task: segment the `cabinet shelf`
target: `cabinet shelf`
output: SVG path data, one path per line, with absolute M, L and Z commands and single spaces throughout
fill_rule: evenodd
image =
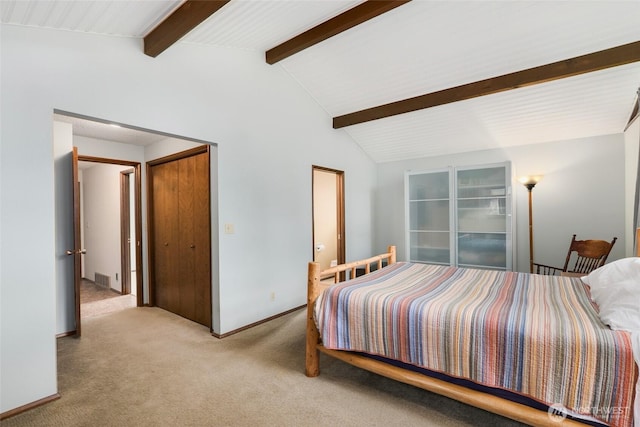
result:
M 504 190 L 504 183 L 499 183 L 477 184 L 470 184 L 458 183 L 457 187 L 460 189 L 487 189 Z
M 489 208 L 478 207 L 470 208 L 462 208 L 458 207 L 458 211 L 474 211 L 478 212 L 483 211 L 490 211 L 493 209 Z M 494 214 L 497 215 L 505 215 L 505 213 L 497 213 L 499 214 Z
M 457 233 L 458 235 L 463 234 L 490 234 L 501 235 L 505 235 L 508 233 L 505 231 L 490 231 L 470 230 L 466 230 L 458 229 Z
M 410 199 L 409 201 L 413 203 L 414 202 L 420 202 L 445 201 L 447 202 L 451 200 L 447 198 L 433 198 L 431 199 Z
M 505 200 L 507 196 L 479 196 L 477 197 L 457 197 L 457 200 Z

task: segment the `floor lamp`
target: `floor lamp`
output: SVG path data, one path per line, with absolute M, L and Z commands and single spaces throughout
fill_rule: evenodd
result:
M 530 273 L 533 273 L 533 259 L 534 255 L 533 248 L 533 232 L 532 209 L 532 191 L 536 184 L 543 178 L 540 174 L 535 176 L 528 176 L 522 177 L 518 180 L 528 189 L 528 199 L 529 233 L 529 244 L 530 266 Z

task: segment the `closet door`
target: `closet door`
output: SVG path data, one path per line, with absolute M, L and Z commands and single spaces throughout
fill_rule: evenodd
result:
M 152 271 L 153 303 L 159 307 L 204 325 L 211 327 L 211 307 L 210 190 L 209 153 L 199 150 L 194 153 L 190 151 L 156 161 L 149 169 L 149 174 L 151 194 L 150 213 L 151 250 L 150 267 Z
M 194 240 L 195 236 L 194 229 L 194 187 L 195 174 L 194 165 L 194 156 L 177 160 L 178 168 L 178 206 L 179 210 L 178 237 L 178 265 L 179 309 L 178 313 L 186 318 L 194 320 L 195 316 L 195 282 L 194 278 L 195 258 L 195 253 L 197 249 Z
M 179 314 L 196 322 L 210 326 L 211 311 L 210 262 L 210 216 L 209 165 L 208 156 L 204 153 L 178 160 L 178 195 L 179 217 L 178 230 L 179 264 L 178 268 L 179 282 Z
M 154 281 L 155 299 L 155 304 L 159 307 L 175 313 L 179 310 L 179 280 L 178 265 L 175 261 L 179 258 L 178 238 L 179 234 L 178 187 L 178 164 L 174 161 L 153 166 L 152 180 L 153 202 L 151 207 L 153 214 L 153 223 L 151 227 L 151 232 L 153 236 Z
M 212 313 L 211 300 L 211 227 L 210 174 L 209 153 L 204 153 L 194 157 L 195 179 L 193 188 L 194 196 L 194 237 L 193 241 L 195 246 L 194 257 L 195 305 L 194 321 L 210 327 L 212 323 L 211 318 Z

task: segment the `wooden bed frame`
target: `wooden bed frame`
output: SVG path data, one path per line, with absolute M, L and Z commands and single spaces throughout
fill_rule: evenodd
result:
M 475 407 L 527 424 L 537 426 L 586 426 L 577 420 L 565 419 L 560 423 L 557 418 L 552 419 L 547 412 L 482 392 L 434 378 L 380 361 L 353 353 L 345 351 L 327 349 L 322 345 L 314 319 L 314 304 L 321 291 L 334 284 L 321 281 L 321 277 L 334 276 L 335 283 L 339 282 L 341 277 L 349 271 L 351 277 L 356 277 L 356 269 L 364 267 L 365 274 L 370 272 L 370 265 L 377 262 L 377 269 L 381 268 L 385 259 L 390 265 L 396 262 L 396 246 L 389 246 L 386 253 L 362 260 L 344 264 L 321 271 L 318 263 L 310 262 L 308 268 L 308 289 L 307 312 L 306 345 L 306 376 L 311 377 L 319 376 L 319 356 L 320 352 L 371 372 L 445 396 Z

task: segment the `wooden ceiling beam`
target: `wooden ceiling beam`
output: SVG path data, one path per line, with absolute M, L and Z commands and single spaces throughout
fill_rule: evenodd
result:
M 188 0 L 168 16 L 144 38 L 144 53 L 152 57 L 156 57 L 165 50 L 179 40 L 190 31 L 217 11 L 231 0 L 209 0 L 205 1 L 197 0 Z
M 450 88 L 402 100 L 362 110 L 339 116 L 333 118 L 333 125 L 335 129 L 441 105 L 474 98 L 561 79 L 640 61 L 640 41 L 627 44 L 553 63 Z
M 388 1 L 378 0 L 368 0 L 351 9 L 324 22 L 273 48 L 269 49 L 266 53 L 266 63 L 273 64 L 297 53 L 307 48 L 367 21 L 404 4 L 411 0 L 392 0 Z

